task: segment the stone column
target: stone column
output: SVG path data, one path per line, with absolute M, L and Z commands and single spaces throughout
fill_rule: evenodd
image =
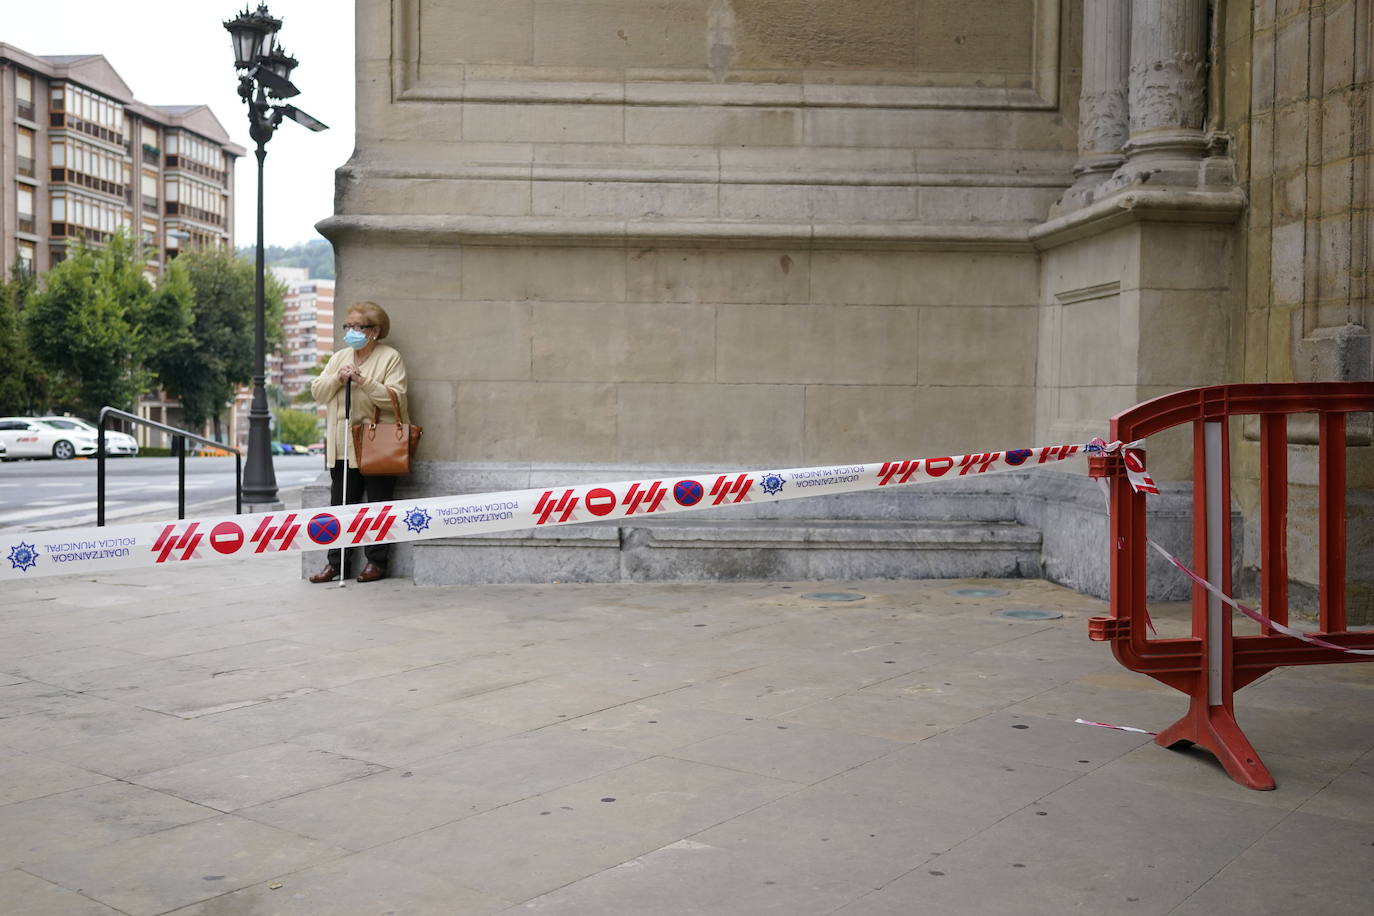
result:
M 1128 136 L 1128 78 L 1130 58 L 1130 0 L 1084 0 L 1083 25 L 1082 82 L 1079 106 L 1079 158 L 1073 169 L 1076 181 L 1055 206 L 1052 216 L 1078 208 L 1091 201 L 1099 185 L 1112 176 L 1124 160 L 1123 148 Z
M 1132 0 L 1129 91 L 1129 138 L 1125 146 L 1127 160 L 1110 183 L 1113 187 L 1148 182 L 1151 186 L 1162 185 L 1197 187 L 1201 182 L 1201 165 L 1207 142 L 1202 130 L 1206 112 L 1207 30 L 1207 0 Z

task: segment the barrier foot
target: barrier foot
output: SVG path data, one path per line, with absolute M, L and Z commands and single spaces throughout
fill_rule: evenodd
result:
M 1271 790 L 1275 788 L 1275 781 L 1236 722 L 1233 711 L 1225 706 L 1208 706 L 1205 700 L 1193 698 L 1187 715 L 1160 733 L 1155 739 L 1156 743 L 1165 748 L 1196 744 L 1212 753 L 1232 779 L 1242 785 L 1255 790 Z

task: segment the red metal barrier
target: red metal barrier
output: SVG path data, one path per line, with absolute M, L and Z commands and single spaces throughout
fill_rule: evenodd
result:
M 1319 635 L 1324 642 L 1347 648 L 1374 649 L 1374 632 L 1346 631 L 1346 414 L 1374 411 L 1374 382 L 1227 385 L 1179 391 L 1138 405 L 1111 419 L 1111 438 L 1128 444 L 1187 423 L 1193 424 L 1193 570 L 1232 597 L 1228 417 L 1258 414 L 1260 437 L 1260 596 L 1262 612 L 1278 625 L 1288 623 L 1287 508 L 1287 419 L 1290 414 L 1315 413 L 1319 430 Z M 1111 642 L 1114 654 L 1125 667 L 1150 676 L 1189 695 L 1189 713 L 1156 736 L 1161 747 L 1195 743 L 1211 751 L 1234 780 L 1253 789 L 1274 789 L 1273 779 L 1235 720 L 1233 694 L 1277 667 L 1374 660 L 1374 656 L 1346 654 L 1339 649 L 1313 645 L 1265 626 L 1257 635 L 1232 635 L 1232 611 L 1216 596 L 1194 584 L 1191 638 L 1149 639 L 1146 633 L 1146 496 L 1131 489 L 1120 454 L 1090 458 L 1090 475 L 1110 480 L 1111 615 L 1090 620 L 1090 639 Z

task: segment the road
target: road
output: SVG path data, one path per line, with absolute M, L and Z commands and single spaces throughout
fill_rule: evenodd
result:
M 94 525 L 96 519 L 97 461 L 88 460 L 40 460 L 0 463 L 0 529 L 37 530 Z M 178 463 L 176 458 L 109 459 L 106 474 L 106 523 L 139 517 L 176 519 L 178 500 Z M 186 460 L 187 517 L 195 515 L 195 506 L 227 501 L 227 512 L 233 513 L 234 458 L 194 457 Z M 279 491 L 294 490 L 319 478 L 325 472 L 320 456 L 274 456 L 273 465 Z M 226 511 L 217 505 L 215 512 Z

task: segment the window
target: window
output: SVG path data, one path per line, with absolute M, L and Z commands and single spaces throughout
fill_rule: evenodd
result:
M 77 130 L 108 142 L 120 145 L 124 145 L 125 116 L 123 106 L 78 85 L 64 84 L 51 86 L 50 123 L 52 127 Z
M 33 120 L 34 114 L 32 77 L 28 73 L 21 71 L 16 71 L 16 112 L 19 117 L 29 120 Z
M 17 171 L 21 175 L 33 177 L 34 173 L 34 131 L 24 127 L 17 127 L 16 160 Z
M 55 196 L 51 197 L 51 218 L 53 222 L 66 222 L 66 201 L 64 196 Z
M 20 266 L 22 271 L 31 276 L 35 273 L 35 266 L 36 248 L 33 242 L 22 240 L 18 241 L 18 256 L 20 260 Z
M 32 189 L 23 185 L 17 185 L 17 231 L 31 233 L 35 232 L 34 217 L 34 194 Z
M 54 169 L 66 167 L 66 145 L 64 141 L 60 140 L 53 140 L 50 147 L 51 165 Z

